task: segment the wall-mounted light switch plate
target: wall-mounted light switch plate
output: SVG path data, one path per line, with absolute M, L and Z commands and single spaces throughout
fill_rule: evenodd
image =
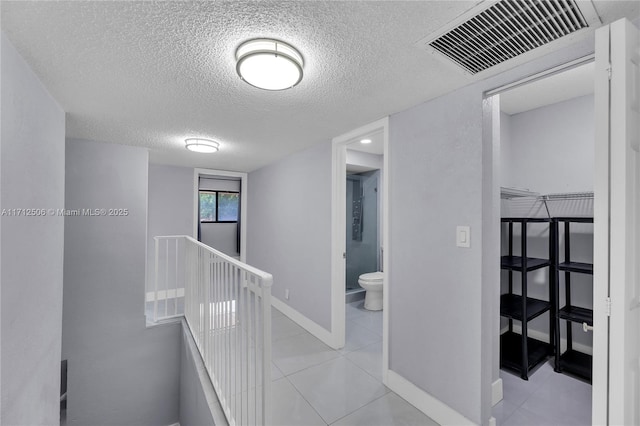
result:
M 289 300 L 289 289 L 285 289 L 285 299 L 288 300 Z
M 470 226 L 457 226 L 456 231 L 456 241 L 457 247 L 470 248 Z

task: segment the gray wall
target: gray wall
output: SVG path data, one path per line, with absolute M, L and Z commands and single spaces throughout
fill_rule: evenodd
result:
M 61 352 L 64 217 L 46 212 L 46 216 L 31 217 L 3 215 L 0 221 L 1 233 L 1 318 L 1 406 L 0 423 L 7 425 L 50 425 L 59 423 L 60 364 Z M 3 209 L 60 209 L 64 208 L 65 120 L 64 112 L 20 56 L 7 38 L 1 34 L 1 158 L 0 163 L 1 177 L 0 204 Z
M 331 182 L 331 142 L 325 142 L 309 149 L 289 156 L 284 159 L 249 174 L 248 197 L 248 224 L 247 263 L 274 275 L 272 294 L 327 330 L 331 330 Z M 285 301 L 284 294 L 286 288 L 290 289 L 290 299 Z
M 181 426 L 204 426 L 216 424 L 212 411 L 213 409 L 219 421 L 218 425 L 225 424 L 223 412 L 215 393 L 196 345 L 185 321 L 182 321 L 181 344 L 180 395 L 180 413 L 179 422 Z M 213 407 L 209 406 L 208 398 L 210 398 Z
M 390 261 L 389 305 L 390 311 L 390 368 L 473 421 L 480 422 L 480 400 L 481 396 L 479 355 L 481 346 L 481 286 L 482 254 L 481 248 L 482 198 L 482 97 L 475 89 L 468 87 L 391 117 L 390 122 L 389 192 L 391 225 L 389 247 Z M 455 230 L 457 225 L 471 225 L 471 249 L 456 248 Z
M 183 235 L 193 236 L 194 206 L 194 172 L 192 168 L 170 166 L 164 165 L 149 164 L 148 175 L 148 200 L 147 265 L 147 288 L 152 290 L 155 280 L 155 247 L 154 236 Z
M 68 359 L 68 425 L 167 425 L 179 421 L 180 323 L 146 328 L 143 307 L 145 280 L 145 255 L 147 215 L 148 154 L 145 149 L 79 140 L 68 140 L 66 150 L 66 205 L 67 209 L 126 208 L 130 214 L 121 217 L 93 216 L 67 217 L 65 221 L 64 298 L 62 358 Z
M 201 242 L 232 257 L 239 258 L 240 254 L 238 250 L 238 246 L 237 242 L 238 236 L 238 223 L 201 223 Z
M 389 350 L 390 368 L 419 387 L 476 423 L 487 423 L 490 416 L 491 382 L 497 378 L 494 359 L 498 355 L 496 322 L 500 303 L 495 297 L 499 283 L 498 233 L 483 235 L 481 225 L 498 219 L 492 213 L 500 180 L 492 171 L 497 157 L 491 154 L 493 141 L 483 139 L 483 92 L 593 52 L 593 39 L 476 83 L 390 117 L 389 172 L 390 241 L 385 244 L 390 256 L 388 292 L 389 296 L 390 346 Z M 471 225 L 471 249 L 455 248 L 455 225 Z M 483 249 L 491 249 L 497 256 L 484 256 Z

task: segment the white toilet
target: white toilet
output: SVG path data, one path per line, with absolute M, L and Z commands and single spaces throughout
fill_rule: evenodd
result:
M 373 272 L 359 275 L 358 284 L 366 290 L 364 305 L 364 309 L 376 311 L 383 309 L 383 272 Z

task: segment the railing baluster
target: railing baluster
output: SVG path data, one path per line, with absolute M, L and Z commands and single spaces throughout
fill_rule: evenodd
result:
M 165 240 L 165 254 L 166 258 L 165 265 L 165 281 L 164 308 L 165 306 L 164 312 L 165 310 L 164 316 L 167 317 L 168 315 L 168 293 L 169 287 L 168 268 L 169 248 L 169 239 Z
M 270 295 L 272 280 L 270 275 L 238 261 L 187 236 L 170 236 L 166 237 L 155 237 L 155 271 L 153 296 L 153 321 L 181 316 L 185 317 L 228 421 L 232 425 L 268 424 L 270 420 L 271 356 L 271 332 Z M 159 304 L 164 299 L 164 316 Z M 147 294 L 145 290 L 145 310 L 147 305 Z M 169 306 L 170 299 L 173 303 L 173 310 Z
M 178 311 L 178 260 L 179 262 L 178 255 L 179 252 L 178 247 L 178 239 L 176 239 L 175 242 L 175 269 L 174 292 L 174 311 L 173 316 L 177 315 Z
M 154 306 L 153 321 L 158 321 L 158 292 L 159 258 L 159 242 L 158 237 L 154 238 L 155 244 L 155 274 L 154 279 L 155 277 L 154 301 Z M 146 297 L 146 293 L 145 296 L 145 311 L 146 309 L 146 302 L 147 304 Z

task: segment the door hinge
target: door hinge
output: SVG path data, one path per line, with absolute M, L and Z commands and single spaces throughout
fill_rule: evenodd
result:
M 609 82 L 612 78 L 612 68 L 611 64 L 608 64 L 606 69 Z
M 605 300 L 605 304 L 606 314 L 609 318 L 611 315 L 611 301 L 610 297 L 608 297 Z

